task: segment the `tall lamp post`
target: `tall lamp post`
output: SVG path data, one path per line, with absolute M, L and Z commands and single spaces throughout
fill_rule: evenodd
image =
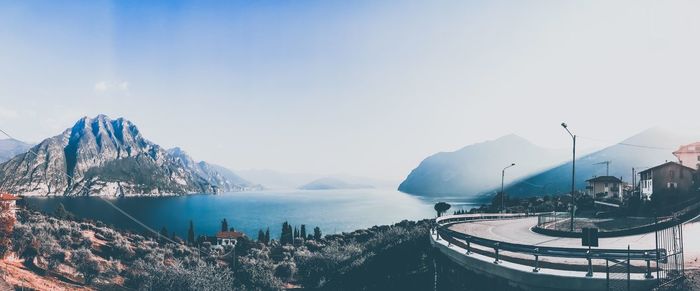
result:
M 506 167 L 502 170 L 502 178 L 501 189 L 502 207 L 502 213 L 505 213 L 505 209 L 504 198 L 505 197 L 504 190 L 504 180 L 505 170 L 516 165 L 513 162 L 512 164 Z
M 566 123 L 561 123 L 561 125 L 568 133 L 572 138 L 573 142 L 573 147 L 572 168 L 572 172 L 571 195 L 572 203 L 571 208 L 571 212 L 570 231 L 573 232 L 574 228 L 574 219 L 575 213 L 574 215 L 575 207 L 575 199 L 574 195 L 575 187 L 575 170 L 576 148 L 576 135 L 572 134 L 568 127 Z

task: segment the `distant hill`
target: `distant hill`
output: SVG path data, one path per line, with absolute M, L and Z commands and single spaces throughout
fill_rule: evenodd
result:
M 374 188 L 373 186 L 364 184 L 352 184 L 342 180 L 330 177 L 317 179 L 298 188 L 300 189 L 307 190 L 319 190 L 342 189 L 365 189 Z
M 627 182 L 632 182 L 632 168 L 637 167 L 637 171 L 669 161 L 677 160 L 671 153 L 681 145 L 697 141 L 699 137 L 684 136 L 664 129 L 652 128 L 631 137 L 617 144 L 583 156 L 576 159 L 576 189 L 584 189 L 586 185 L 585 181 L 595 176 L 602 176 L 606 174 L 605 165 L 595 164 L 607 160 L 611 161 L 610 168 L 610 176 L 620 177 Z M 535 174 L 511 184 L 506 187 L 506 194 L 513 196 L 532 196 L 546 194 L 559 194 L 570 193 L 571 181 L 571 162 L 567 162 Z
M 258 189 L 262 189 L 264 185 L 256 184 L 241 177 L 231 170 L 223 166 L 218 165 L 214 164 L 209 164 L 213 169 L 225 177 L 225 178 L 233 183 L 247 187 Z
M 396 187 L 396 181 L 389 181 L 343 174 L 327 175 L 304 173 L 290 173 L 264 169 L 253 169 L 251 170 L 237 170 L 234 172 L 244 179 L 252 183 L 263 185 L 265 189 L 298 189 L 312 181 L 325 178 L 330 178 L 342 181 L 349 184 L 367 185 L 373 188 L 392 188 Z
M 19 154 L 26 152 L 31 146 L 31 145 L 18 140 L 12 139 L 0 139 L 0 163 L 4 162 Z
M 443 152 L 432 155 L 421 162 L 400 185 L 398 190 L 407 193 L 424 196 L 473 196 L 494 189 L 501 181 L 501 170 L 512 163 L 517 165 L 507 170 L 507 180 L 521 178 L 564 161 L 567 155 L 567 151 L 549 149 L 537 146 L 523 138 L 516 135 L 508 135 L 497 139 L 467 146 L 454 152 Z
M 264 185 L 265 189 L 296 189 L 308 182 L 318 178 L 319 176 L 311 174 L 289 173 L 265 169 L 251 169 L 247 170 L 236 170 L 237 175 L 244 179 L 253 183 Z
M 73 127 L 56 136 L 44 140 L 32 148 L 32 152 L 26 152 L 0 164 L 0 190 L 27 195 L 64 195 L 68 196 L 101 195 L 117 196 L 122 195 L 154 195 L 200 193 L 215 193 L 244 190 L 245 186 L 229 180 L 206 162 L 196 162 L 183 151 L 177 148 L 167 151 L 158 145 L 144 138 L 136 126 L 125 118 L 111 119 L 103 114 L 92 118 L 84 117 L 77 121 Z

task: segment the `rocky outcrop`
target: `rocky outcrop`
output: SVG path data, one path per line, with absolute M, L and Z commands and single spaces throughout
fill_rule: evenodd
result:
M 111 119 L 103 114 L 93 118 L 83 117 L 71 128 L 56 136 L 44 140 L 25 153 L 19 155 L 0 165 L 0 190 L 27 195 L 65 195 L 70 196 L 93 195 L 123 196 L 136 195 L 175 195 L 193 193 L 218 193 L 245 189 L 245 185 L 234 183 L 228 180 L 204 162 L 195 162 L 181 150 L 168 151 L 144 138 L 133 123 L 123 118 Z

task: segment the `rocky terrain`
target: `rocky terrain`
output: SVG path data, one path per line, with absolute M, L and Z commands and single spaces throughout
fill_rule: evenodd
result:
M 179 149 L 166 150 L 143 137 L 136 125 L 123 118 L 111 119 L 103 114 L 92 118 L 84 117 L 77 121 L 73 127 L 56 136 L 43 140 L 28 151 L 0 164 L 0 190 L 25 195 L 40 195 L 44 196 L 59 195 L 77 196 L 92 195 L 118 196 L 141 195 L 176 195 L 192 193 L 216 193 L 245 190 L 252 184 L 240 181 L 232 181 L 205 162 L 196 162 L 183 151 Z

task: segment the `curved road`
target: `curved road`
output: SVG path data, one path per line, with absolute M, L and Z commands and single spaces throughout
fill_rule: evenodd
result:
M 531 230 L 531 227 L 537 224 L 537 217 L 468 222 L 451 225 L 450 229 L 471 235 L 489 239 L 513 243 L 558 247 L 582 248 L 580 238 L 561 238 L 548 236 L 536 233 Z M 645 234 L 611 238 L 599 238 L 599 248 L 618 249 L 626 249 L 628 245 L 633 249 L 654 249 L 656 244 L 654 232 Z M 684 251 L 686 264 L 686 268 L 691 267 L 699 267 L 698 259 L 700 256 L 700 223 L 696 219 L 694 222 L 686 223 L 683 228 L 684 234 Z

